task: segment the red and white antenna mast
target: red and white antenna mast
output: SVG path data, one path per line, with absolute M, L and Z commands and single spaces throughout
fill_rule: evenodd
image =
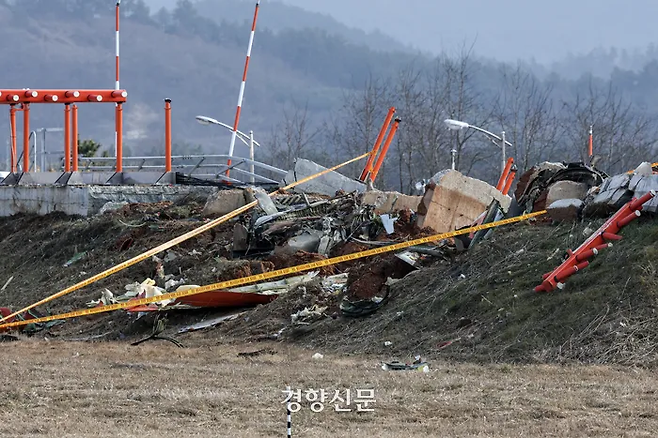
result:
M 120 90 L 120 8 L 121 0 L 116 0 L 116 4 L 115 13 L 116 11 L 115 22 L 116 27 L 115 36 L 115 90 Z M 117 103 L 115 107 L 115 157 L 118 158 L 121 153 L 121 135 L 119 127 L 121 122 L 119 119 L 122 117 L 121 104 Z M 121 164 L 117 164 L 117 172 L 121 171 Z
M 245 89 L 248 70 L 251 54 L 255 33 L 259 9 L 260 4 L 260 0 L 257 0 L 253 20 L 250 36 L 245 64 L 239 95 L 236 113 L 229 150 L 228 167 L 226 171 L 226 175 L 229 176 L 230 172 L 230 167 L 232 163 L 231 157 L 232 158 L 237 137 L 239 122 Z

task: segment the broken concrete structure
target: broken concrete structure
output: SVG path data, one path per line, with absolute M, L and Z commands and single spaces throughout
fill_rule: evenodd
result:
M 338 191 L 362 193 L 366 191 L 366 185 L 360 181 L 349 178 L 337 172 L 333 171 L 305 183 L 298 185 L 294 190 L 298 192 L 302 192 L 320 194 L 328 196 L 335 196 Z M 297 159 L 295 163 L 294 169 L 288 172 L 284 179 L 286 185 L 318 173 L 327 169 L 307 159 Z
M 167 201 L 175 202 L 182 199 L 197 196 L 205 199 L 208 195 L 217 191 L 216 187 L 192 186 L 167 186 L 163 185 L 149 186 L 102 186 L 94 185 L 64 186 L 46 185 L 44 186 L 0 186 L 0 216 L 6 217 L 21 213 L 44 215 L 54 212 L 60 212 L 70 215 L 89 216 L 99 213 L 102 207 L 109 202 L 148 203 Z
M 498 201 L 503 211 L 507 211 L 511 203 L 511 198 L 503 194 L 494 187 L 483 181 L 465 176 L 455 170 L 448 170 L 439 173 L 432 178 L 432 182 L 427 186 L 426 191 L 418 208 L 417 226 L 421 228 L 429 227 L 438 233 L 447 232 L 470 225 L 486 210 L 494 199 Z
M 232 190 L 219 190 L 209 196 L 202 212 L 202 215 L 206 217 L 211 216 L 220 216 L 231 212 L 245 205 L 250 202 L 251 195 L 248 194 L 247 191 L 240 189 L 234 189 Z
M 551 204 L 547 209 L 548 214 L 554 221 L 574 221 L 578 219 L 584 204 L 581 199 L 562 199 L 551 203 Z
M 546 206 L 550 206 L 557 201 L 567 199 L 577 199 L 582 200 L 586 197 L 589 188 L 587 184 L 568 180 L 562 180 L 564 181 L 559 181 L 550 186 L 546 198 Z
M 396 212 L 408 209 L 415 212 L 418 211 L 418 207 L 422 199 L 422 196 L 415 196 L 405 195 L 398 192 L 386 192 L 375 190 L 364 193 L 361 199 L 361 204 L 374 206 L 374 212 L 377 214 L 384 214 Z

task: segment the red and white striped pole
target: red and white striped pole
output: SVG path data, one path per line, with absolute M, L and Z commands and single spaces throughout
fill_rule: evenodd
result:
M 256 27 L 260 3 L 260 0 L 257 0 L 255 10 L 248 47 L 245 65 L 239 95 L 236 113 L 229 150 L 228 167 L 226 171 L 226 176 L 229 176 L 230 172 L 230 167 L 232 163 L 231 159 L 233 155 L 239 123 L 247 76 Z
M 115 168 L 117 172 L 122 172 L 122 122 L 121 118 L 123 117 L 121 104 L 117 103 L 115 106 L 115 150 L 116 166 Z M 115 39 L 115 54 L 116 58 L 115 63 L 115 90 L 120 90 L 120 8 L 121 0 L 116 0 L 116 13 L 115 22 L 116 26 Z

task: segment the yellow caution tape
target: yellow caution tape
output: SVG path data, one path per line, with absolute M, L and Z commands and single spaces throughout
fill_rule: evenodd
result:
M 516 217 L 446 233 L 431 236 L 400 243 L 318 261 L 250 276 L 217 283 L 186 290 L 168 293 L 148 298 L 136 299 L 121 303 L 107 305 L 24 321 L 18 321 L 0 325 L 0 329 L 23 326 L 28 324 L 67 319 L 135 307 L 165 300 L 175 299 L 207 292 L 226 289 L 297 273 L 316 269 L 362 258 L 386 253 L 436 241 L 481 230 L 489 229 L 504 225 L 515 223 L 545 214 L 545 210 Z
M 150 257 L 175 246 L 227 221 L 247 211 L 258 204 L 257 200 L 252 202 L 206 224 L 130 259 L 104 271 L 52 295 L 0 319 L 0 323 L 17 315 L 49 302 L 60 297 L 64 296 L 89 285 L 140 262 Z M 369 152 L 340 164 L 307 177 L 288 185 L 269 194 L 270 197 L 275 194 L 280 190 L 287 190 L 309 181 L 347 165 L 367 157 L 371 153 Z

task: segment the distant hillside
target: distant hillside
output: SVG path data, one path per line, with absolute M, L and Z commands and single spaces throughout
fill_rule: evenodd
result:
M 329 15 L 308 11 L 300 7 L 287 4 L 274 0 L 268 0 L 261 3 L 261 13 L 259 17 L 259 27 L 269 29 L 275 32 L 291 29 L 298 30 L 310 28 L 320 30 L 332 35 L 338 36 L 353 44 L 363 44 L 374 50 L 411 50 L 397 40 L 378 31 L 368 33 L 360 29 L 347 26 Z M 251 21 L 253 13 L 255 1 L 249 0 L 194 0 L 195 6 L 203 16 L 213 19 L 219 23 L 223 21 L 241 23 L 246 20 Z M 156 11 L 163 6 L 172 9 L 176 6 L 176 0 L 146 0 L 146 4 Z
M 247 32 L 236 38 L 240 44 L 229 42 L 216 44 L 191 35 L 176 35 L 165 32 L 154 24 L 143 24 L 125 18 L 122 29 L 122 68 L 121 85 L 129 91 L 129 102 L 125 107 L 127 146 L 134 151 L 142 150 L 161 145 L 163 133 L 163 98 L 173 98 L 174 136 L 178 141 L 190 143 L 208 142 L 214 132 L 211 128 L 198 125 L 193 119 L 196 114 L 206 114 L 232 123 L 244 61 Z M 0 39 L 14 43 L 0 45 L 0 57 L 13 61 L 6 65 L 3 74 L 3 88 L 112 88 L 114 84 L 114 22 L 111 16 L 96 17 L 90 21 L 61 17 L 25 18 L 13 13 L 8 8 L 0 7 Z M 262 41 L 257 41 L 251 63 L 241 125 L 245 130 L 254 129 L 258 135 L 268 134 L 278 119 L 283 105 L 293 99 L 302 102 L 313 100 L 312 112 L 318 116 L 340 104 L 340 88 L 326 85 L 316 77 L 294 68 L 290 63 L 264 51 Z M 108 146 L 112 141 L 114 126 L 112 105 L 89 105 L 80 107 L 81 136 L 94 136 Z M 34 106 L 32 113 L 32 127 L 61 126 L 63 115 L 59 106 Z M 0 117 L 0 130 L 8 132 L 7 117 Z M 0 146 L 0 157 L 6 157 L 5 148 Z M 214 134 L 215 142 L 224 137 Z
M 225 152 L 227 143 L 224 133 L 197 124 L 193 117 L 199 114 L 209 115 L 232 124 L 244 62 L 250 23 L 216 22 L 197 12 L 191 2 L 182 2 L 172 12 L 160 11 L 152 16 L 137 2 L 123 8 L 128 15 L 122 21 L 121 84 L 130 94 L 125 110 L 128 152 L 143 152 L 162 147 L 163 127 L 163 98 L 173 98 L 174 136 L 178 141 L 193 144 L 204 143 L 212 152 Z M 259 139 L 264 139 L 281 120 L 284 107 L 295 103 L 308 106 L 308 120 L 318 122 L 327 118 L 330 112 L 339 108 L 346 88 L 361 87 L 374 66 L 385 65 L 385 69 L 375 68 L 379 73 L 392 72 L 407 59 L 392 53 L 379 53 L 319 30 L 282 30 L 276 33 L 260 28 L 256 36 L 240 127 L 245 130 L 254 129 Z M 40 8 L 35 0 L 11 7 L 0 7 L 0 39 L 15 42 L 0 46 L 0 56 L 11 61 L 3 72 L 3 88 L 112 88 L 114 83 L 114 20 L 106 1 L 91 0 L 86 10 L 67 10 L 67 2 L 60 7 L 51 2 L 48 9 Z M 113 141 L 113 109 L 111 105 L 82 105 L 80 113 L 81 136 L 95 137 L 109 147 Z M 32 127 L 62 126 L 61 107 L 39 106 L 33 110 Z M 0 128 L 7 132 L 7 116 L 0 119 Z M 6 156 L 5 148 L 0 147 L 0 157 Z

